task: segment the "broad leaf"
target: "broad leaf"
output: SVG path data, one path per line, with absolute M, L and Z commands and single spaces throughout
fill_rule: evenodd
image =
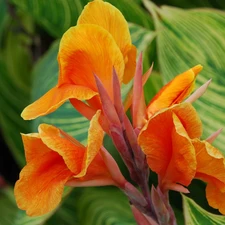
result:
M 152 19 L 146 11 L 137 3 L 135 3 L 139 0 L 136 0 L 136 2 L 133 0 L 105 0 L 110 3 L 120 10 L 121 12 L 124 16 L 127 21 L 130 22 L 134 23 L 143 27 L 149 28 L 149 29 L 153 30 L 153 23 Z
M 0 73 L 1 77 L 0 88 L 1 89 L 0 96 L 0 122 L 3 134 L 8 145 L 12 151 L 15 158 L 20 165 L 24 165 L 24 157 L 20 132 L 27 132 L 29 129 L 29 122 L 23 120 L 20 116 L 21 111 L 28 103 L 30 91 L 30 75 L 31 59 L 31 55 L 28 49 L 27 42 L 27 37 L 25 34 L 11 31 L 9 30 L 4 48 L 1 50 L 0 67 Z M 16 27 L 12 27 L 13 30 Z
M 16 206 L 13 194 L 13 190 L 9 187 L 5 187 L 0 189 L 0 224 L 3 225 L 15 225 L 13 219 L 16 215 L 17 211 L 17 206 Z
M 225 216 L 216 215 L 208 212 L 203 209 L 199 206 L 191 199 L 183 195 L 182 194 L 183 201 L 183 205 L 185 221 L 185 225 L 201 225 L 205 224 L 210 225 L 224 225 L 225 223 Z
M 128 200 L 126 197 L 119 189 L 110 187 L 99 187 L 95 188 L 86 188 L 74 201 L 76 205 L 76 209 L 78 217 L 78 221 L 80 225 L 101 225 L 105 224 L 110 225 L 114 224 L 127 225 L 135 225 L 136 223 L 134 220 L 132 213 L 129 206 Z
M 18 8 L 27 13 L 31 15 L 36 22 L 47 30 L 52 36 L 57 37 L 61 37 L 64 32 L 70 27 L 75 25 L 78 17 L 80 13 L 83 8 L 83 3 L 79 0 L 53 0 L 49 1 L 41 0 L 38 1 L 34 0 L 11 0 Z
M 225 90 L 225 66 L 224 62 L 225 54 L 225 12 L 207 9 L 197 10 L 185 10 L 169 7 L 158 8 L 149 1 L 144 0 L 145 5 L 153 15 L 156 27 L 157 37 L 157 48 L 160 73 L 163 77 L 165 83 L 172 79 L 176 75 L 199 63 L 203 65 L 203 70 L 197 78 L 196 84 L 197 88 L 211 78 L 213 79 L 207 91 L 200 99 L 196 101 L 194 105 L 198 112 L 202 120 L 204 127 L 204 133 L 203 137 L 205 138 L 220 128 L 225 126 L 225 104 L 224 100 Z M 224 146 L 225 142 L 225 137 L 224 132 L 215 140 L 215 146 L 219 147 L 225 155 L 225 150 Z
M 71 26 L 75 26 L 78 18 L 81 12 L 84 7 L 88 2 L 88 0 L 53 0 L 49 1 L 41 0 L 38 1 L 34 0 L 11 0 L 13 4 L 15 4 L 18 8 L 32 16 L 35 21 L 41 26 L 46 29 L 48 33 L 55 37 L 61 37 L 64 32 Z M 144 11 L 141 6 L 134 1 L 126 0 L 116 1 L 118 0 L 109 0 L 109 2 L 116 6 L 124 15 L 127 20 L 152 29 L 153 27 L 153 23 L 147 12 Z

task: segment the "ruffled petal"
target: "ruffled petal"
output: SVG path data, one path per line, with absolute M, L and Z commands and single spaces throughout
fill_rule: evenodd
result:
M 214 208 L 219 210 L 221 214 L 225 215 L 225 200 L 224 202 L 225 196 L 225 192 L 221 192 L 213 183 L 209 183 L 206 188 L 206 197 L 210 206 Z
M 204 180 L 205 182 L 214 183 L 215 186 L 225 192 L 225 161 L 224 157 L 220 151 L 214 147 L 209 143 L 205 141 L 201 141 L 198 139 L 193 139 L 192 142 L 195 148 L 196 154 L 197 163 L 197 167 L 196 178 Z
M 171 110 L 177 115 L 185 129 L 191 139 L 194 138 L 199 138 L 202 134 L 202 123 L 200 118 L 195 109 L 190 103 L 184 103 L 178 104 L 171 107 L 170 110 Z
M 47 153 L 51 151 L 42 141 L 40 138 L 40 135 L 37 133 L 32 133 L 30 134 L 21 134 L 24 147 L 25 152 L 26 162 L 28 163 L 32 160 L 38 157 L 41 157 Z
M 136 63 L 136 47 L 132 45 L 128 26 L 127 22 L 121 12 L 116 8 L 112 5 L 106 2 L 102 1 L 94 1 L 87 4 L 81 14 L 78 20 L 77 24 L 94 24 L 99 26 L 107 30 L 113 37 L 116 43 L 120 49 L 123 55 L 125 62 L 125 68 L 123 80 L 124 83 L 128 83 L 134 75 Z
M 79 173 L 81 171 L 83 159 L 85 154 L 85 147 L 81 145 L 77 145 L 76 140 L 71 137 L 71 139 L 62 135 L 64 134 L 59 129 L 53 126 L 45 124 L 41 124 L 40 126 L 39 124 L 39 133 L 41 138 L 43 142 L 47 147 L 53 151 L 57 152 L 63 159 L 66 165 L 75 175 Z
M 60 47 L 59 51 L 58 58 L 60 69 L 59 85 L 66 83 L 70 83 L 87 87 L 97 92 L 97 89 L 94 77 L 94 73 L 99 77 L 102 82 L 104 86 L 108 91 L 109 94 L 112 98 L 112 71 L 114 67 L 118 75 L 120 81 L 122 82 L 123 75 L 124 69 L 124 60 L 119 48 L 111 35 L 104 29 L 99 26 L 91 24 L 82 24 L 75 27 L 71 27 L 63 36 L 60 43 Z
M 128 50 L 126 55 L 125 56 L 125 67 L 123 79 L 123 83 L 127 84 L 134 76 L 135 71 L 136 67 L 136 63 L 137 51 L 136 47 L 134 45 L 130 45 L 132 46 L 129 46 L 129 50 Z
M 72 175 L 71 171 L 68 170 L 61 156 L 56 153 L 52 152 L 48 152 L 41 157 L 37 157 L 28 163 L 22 170 L 20 174 L 20 179 L 16 182 L 14 191 L 16 200 L 18 207 L 26 211 L 29 216 L 37 216 L 45 214 L 56 208 L 60 202 L 62 197 L 64 185 L 67 181 Z
M 102 145 L 104 134 L 103 130 L 99 122 L 99 118 L 101 114 L 101 113 L 100 109 L 95 115 L 90 122 L 90 125 L 88 133 L 88 143 L 86 149 L 86 150 L 83 161 L 82 168 L 79 174 L 74 177 L 80 178 L 78 177 L 83 177 L 86 173 L 89 166 L 90 165 L 91 166 L 93 162 L 92 162 L 95 158 L 96 156 L 99 152 Z M 97 173 L 101 174 L 102 172 L 101 166 L 99 164 L 99 167 L 97 169 Z
M 177 76 L 162 88 L 157 94 L 150 102 L 147 108 L 148 117 L 150 118 L 152 115 L 161 109 L 166 108 L 178 103 L 182 102 L 192 91 L 194 87 L 195 79 L 198 73 L 202 70 L 202 65 L 198 65 Z
M 143 129 L 140 134 L 138 140 L 139 144 L 146 155 L 149 167 L 158 174 L 159 174 L 164 183 L 178 183 L 182 184 L 186 186 L 190 183 L 194 176 L 196 167 L 195 152 L 192 144 L 185 129 L 178 116 L 174 113 L 172 109 L 168 109 L 152 117 Z
M 97 93 L 87 87 L 81 86 L 68 84 L 64 84 L 66 85 L 57 86 L 51 89 L 44 95 L 33 103 L 26 107 L 23 111 L 21 115 L 23 119 L 28 120 L 34 119 L 40 116 L 43 116 L 50 113 L 54 111 L 58 108 L 67 100 L 73 98 L 75 98 L 79 100 L 84 100 L 89 99 L 98 94 Z

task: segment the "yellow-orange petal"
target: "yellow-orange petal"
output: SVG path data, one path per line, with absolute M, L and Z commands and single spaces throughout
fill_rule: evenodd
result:
M 85 147 L 81 145 L 77 145 L 76 143 L 77 141 L 71 137 L 71 139 L 68 138 L 64 136 L 63 135 L 58 128 L 55 127 L 47 124 L 40 124 L 38 130 L 39 128 L 39 134 L 41 139 L 46 146 L 53 151 L 57 152 L 63 159 L 67 167 L 75 174 L 76 174 L 80 173 L 82 166 L 83 160 L 85 153 Z
M 35 133 L 30 133 L 32 134 L 21 134 L 24 147 L 25 152 L 26 162 L 28 163 L 32 160 L 38 157 L 42 157 L 45 154 L 51 151 L 45 144 L 44 146 L 44 144 L 40 138 L 39 134 Z
M 75 176 L 75 177 L 79 178 L 84 176 L 86 173 L 89 166 L 92 162 L 96 156 L 99 152 L 102 145 L 104 134 L 103 130 L 99 122 L 100 114 L 101 116 L 101 112 L 102 111 L 98 110 L 90 122 L 90 126 L 88 132 L 88 142 L 83 160 L 82 168 L 79 174 Z M 100 170 L 101 173 L 101 169 L 97 169 Z
M 190 103 L 184 103 L 186 102 L 179 104 L 178 104 L 171 107 L 170 108 L 169 110 L 171 110 L 177 115 L 185 129 L 191 139 L 201 137 L 202 133 L 202 123 L 195 109 Z
M 182 184 L 186 186 L 190 183 L 194 176 L 196 167 L 196 164 L 194 148 L 188 135 L 183 125 L 176 114 L 170 108 L 152 117 L 145 126 L 142 130 L 138 138 L 139 144 L 146 155 L 148 164 L 151 169 L 160 175 L 164 183 L 178 183 Z
M 115 41 L 123 55 L 125 62 L 126 66 L 125 67 L 123 83 L 128 83 L 134 75 L 136 63 L 136 47 L 132 45 L 128 26 L 127 22 L 121 12 L 116 8 L 112 5 L 106 2 L 102 1 L 94 1 L 87 4 L 81 14 L 78 20 L 77 24 L 94 24 L 99 26 L 107 30 L 113 37 Z
M 225 196 L 225 192 L 221 192 L 213 183 L 209 183 L 206 188 L 206 197 L 209 204 L 212 207 L 219 210 L 221 214 L 225 215 L 225 200 L 224 202 Z
M 97 87 L 95 82 L 94 75 L 95 74 L 99 77 L 111 97 L 112 97 L 112 72 L 114 67 L 118 75 L 120 81 L 122 82 L 123 75 L 124 69 L 124 63 L 123 56 L 119 48 L 111 35 L 104 29 L 99 26 L 91 24 L 82 24 L 75 27 L 71 27 L 63 36 L 60 43 L 60 47 L 59 51 L 58 58 L 60 69 L 59 85 L 66 83 L 70 83 L 87 87 L 94 91 L 97 91 Z
M 54 111 L 62 105 L 66 100 L 74 98 L 81 100 L 89 99 L 98 94 L 97 93 L 87 87 L 69 84 L 65 84 L 58 87 L 59 86 L 57 86 L 51 89 L 44 95 L 40 98 L 31 104 L 26 107 L 23 111 L 21 115 L 23 119 L 28 120 L 34 119 L 40 116 L 43 116 L 50 113 Z
M 177 76 L 167 84 L 164 86 L 162 88 L 157 94 L 150 102 L 147 108 L 147 113 L 149 118 L 155 113 L 161 109 L 166 108 L 178 103 L 182 102 L 192 91 L 194 87 L 196 75 L 201 71 L 203 67 L 200 65 L 198 65 L 194 67 Z
M 68 170 L 61 156 L 54 152 L 49 152 L 41 157 L 37 157 L 29 162 L 22 170 L 20 174 L 20 179 L 16 182 L 14 192 L 17 204 L 19 208 L 25 210 L 29 216 L 39 216 L 47 213 L 51 211 L 57 207 L 61 200 L 63 191 L 64 185 L 67 181 L 72 175 L 71 171 Z
M 220 151 L 209 143 L 205 141 L 201 141 L 198 139 L 193 139 L 192 142 L 195 148 L 196 153 L 197 165 L 196 178 L 204 180 L 205 182 L 214 183 L 215 186 L 225 192 L 225 161 L 224 157 Z
M 135 46 L 134 45 L 130 45 L 132 46 L 129 46 L 129 50 L 127 52 L 125 56 L 125 67 L 123 79 L 123 83 L 127 84 L 133 77 L 135 72 L 136 66 L 136 62 L 137 50 Z

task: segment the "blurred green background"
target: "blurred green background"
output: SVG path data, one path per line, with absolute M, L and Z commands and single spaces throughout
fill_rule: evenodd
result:
M 29 218 L 16 206 L 13 194 L 13 186 L 18 177 L 19 170 L 25 165 L 24 153 L 20 133 L 36 132 L 38 124 L 42 122 L 56 125 L 69 133 L 84 144 L 86 140 L 86 134 L 89 122 L 78 114 L 69 103 L 65 103 L 59 110 L 47 116 L 31 121 L 23 121 L 20 114 L 24 107 L 42 95 L 57 83 L 58 69 L 57 56 L 59 41 L 63 33 L 71 26 L 75 26 L 77 19 L 88 0 L 0 0 L 0 129 L 1 135 L 0 188 L 0 225 L 37 225 L 41 224 L 80 225 L 103 225 L 107 224 L 130 225 L 135 224 L 127 200 L 119 190 L 111 187 L 66 189 L 62 205 L 54 212 L 38 218 Z M 143 0 L 109 0 L 110 3 L 117 7 L 128 21 L 133 43 L 137 46 L 139 52 L 144 52 L 144 69 L 147 70 L 154 61 L 154 71 L 144 88 L 147 103 L 162 86 L 176 75 L 198 64 L 202 64 L 204 68 L 197 78 L 196 87 L 200 86 L 212 77 L 212 82 L 207 91 L 194 105 L 202 120 L 204 128 L 203 139 L 220 128 L 225 128 L 225 1 L 219 0 L 158 0 L 153 1 Z M 171 191 L 171 201 L 178 219 L 178 224 L 225 224 L 225 217 L 218 215 L 218 211 L 209 207 L 205 198 L 205 184 L 195 180 L 189 187 L 191 193 L 185 197 Z M 107 136 L 103 142 L 107 148 L 116 159 L 125 175 L 129 178 L 126 170 L 118 154 L 113 147 L 110 140 Z M 213 144 L 225 154 L 225 132 L 223 131 Z M 150 183 L 155 183 L 156 177 L 152 172 L 150 179 Z M 123 97 L 127 92 L 130 87 L 123 87 Z M 209 214 L 206 210 L 214 214 Z

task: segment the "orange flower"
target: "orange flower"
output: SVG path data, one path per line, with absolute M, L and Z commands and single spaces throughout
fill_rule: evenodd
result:
M 165 189 L 171 189 L 172 186 L 177 183 L 188 186 L 194 177 L 195 175 L 197 163 L 195 149 L 190 139 L 193 138 L 200 137 L 202 132 L 201 122 L 194 108 L 188 103 L 182 103 L 163 110 L 155 114 L 144 127 L 140 133 L 138 140 L 140 146 L 146 155 L 149 167 L 159 175 L 161 182 L 161 188 Z
M 198 65 L 194 67 L 177 76 L 172 80 L 164 86 L 161 89 L 154 97 L 150 102 L 148 106 L 147 107 L 147 112 L 148 118 L 149 118 L 161 109 L 169 107 L 175 104 L 181 103 L 189 94 L 193 91 L 196 77 L 198 73 L 202 70 L 202 65 Z
M 112 71 L 114 66 L 121 84 L 122 80 L 126 83 L 134 76 L 136 53 L 136 48 L 132 45 L 127 23 L 122 14 L 114 7 L 108 3 L 96 0 L 88 4 L 83 11 L 78 20 L 78 25 L 69 29 L 63 36 L 61 40 L 58 56 L 59 70 L 59 77 L 58 84 L 47 92 L 45 95 L 24 109 L 21 116 L 25 119 L 31 119 L 51 113 L 63 104 L 67 99 L 74 100 L 73 105 L 78 105 L 78 111 L 80 106 L 78 101 L 87 100 L 90 107 L 95 111 L 101 108 L 100 100 L 95 82 L 94 75 L 95 73 L 100 79 L 111 98 L 113 100 Z
M 139 144 L 146 155 L 149 167 L 159 175 L 159 185 L 163 192 L 170 189 L 187 192 L 187 189 L 179 185 L 188 186 L 193 179 L 200 179 L 207 182 L 206 195 L 209 205 L 219 210 L 223 214 L 225 214 L 225 204 L 223 200 L 225 196 L 225 161 L 224 157 L 219 150 L 214 147 L 207 141 L 200 141 L 202 130 L 201 122 L 194 108 L 188 103 L 181 103 L 160 111 L 151 117 L 140 133 L 138 138 Z
M 64 185 L 81 186 L 86 186 L 109 185 L 116 184 L 111 175 L 103 159 L 106 154 L 100 154 L 103 137 L 103 131 L 98 121 L 100 115 L 100 111 L 98 111 L 91 121 L 88 133 L 88 142 L 87 147 L 85 147 L 59 129 L 53 126 L 45 124 L 41 124 L 39 127 L 39 133 L 29 134 L 22 134 L 27 164 L 22 170 L 20 174 L 20 179 L 16 182 L 15 189 L 15 195 L 18 206 L 22 209 L 27 211 L 27 214 L 31 216 L 38 216 L 49 212 L 58 206 L 61 200 L 64 187 Z

